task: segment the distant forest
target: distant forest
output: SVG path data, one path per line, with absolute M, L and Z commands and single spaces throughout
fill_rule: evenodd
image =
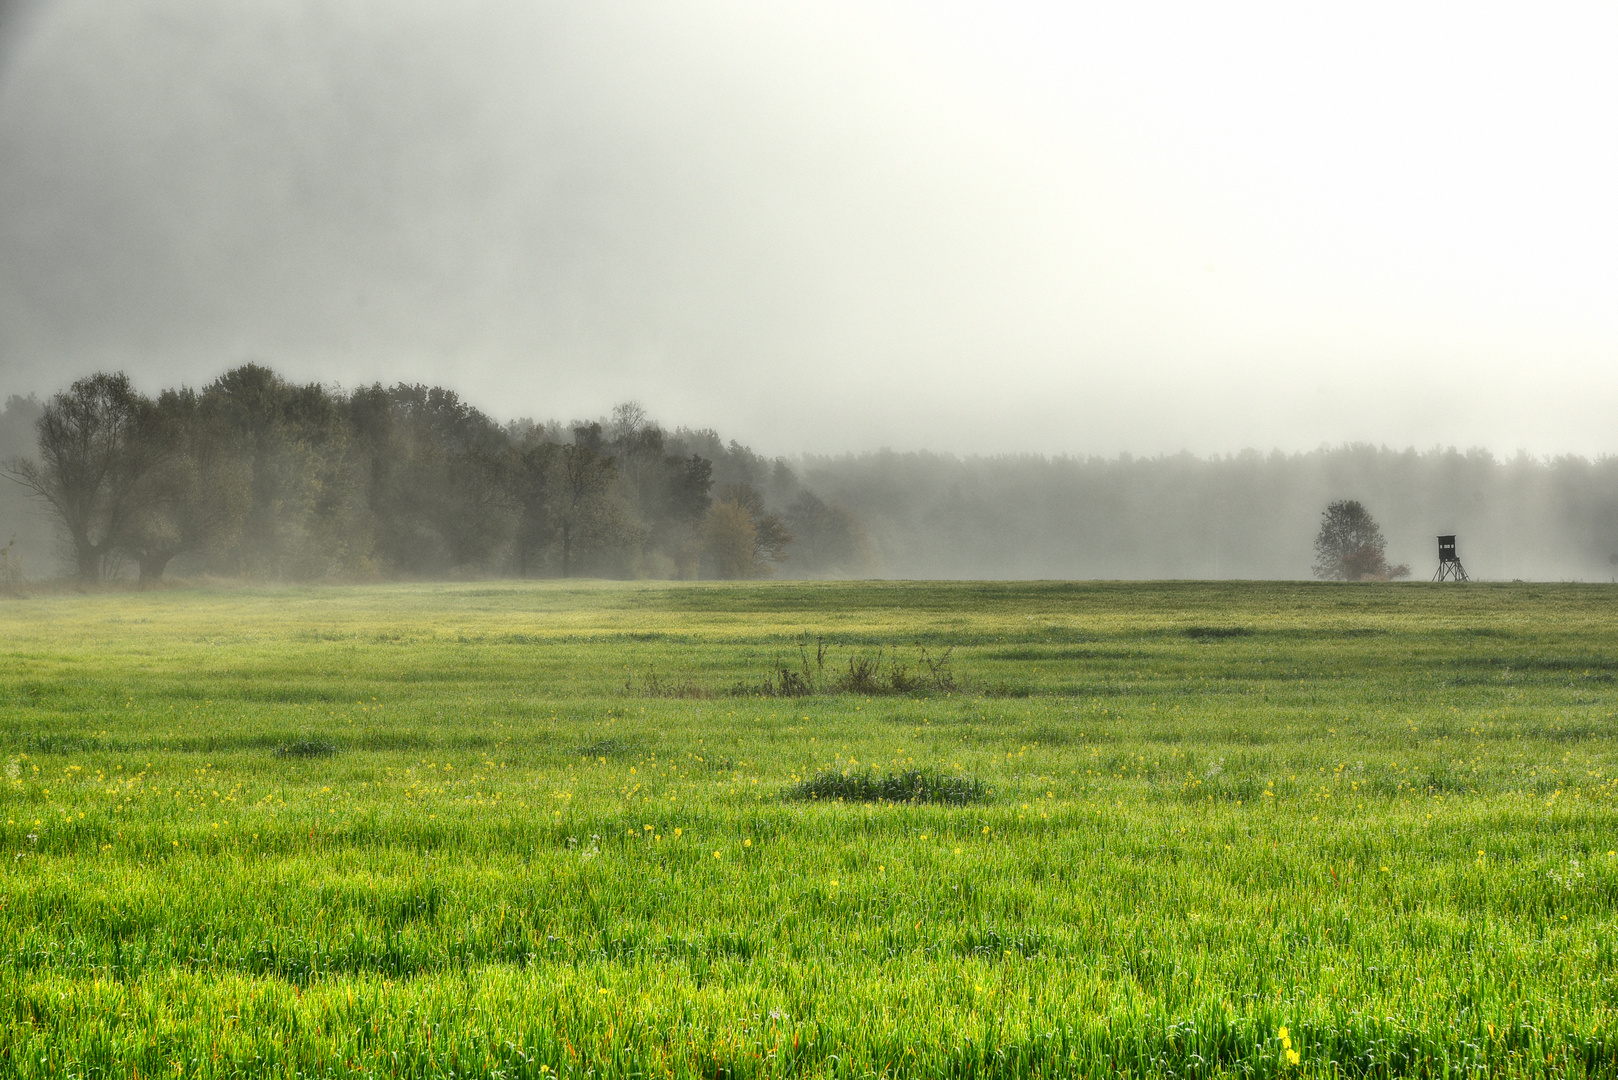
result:
M 1300 578 L 1309 576 L 1313 542 L 1325 505 L 1340 498 L 1361 501 L 1383 527 L 1391 560 L 1410 563 L 1418 580 L 1433 572 L 1435 534 L 1458 533 L 1461 557 L 1475 578 L 1609 580 L 1618 575 L 1618 457 L 1497 458 L 1482 450 L 1397 450 L 1357 445 L 1297 453 L 1098 458 L 878 453 L 767 458 L 712 430 L 666 429 L 631 402 L 594 421 L 495 420 L 442 387 L 374 384 L 347 390 L 288 381 L 264 366 L 249 363 L 200 388 L 141 395 L 121 373 L 83 378 L 47 401 L 12 396 L 0 414 L 0 575 L 10 578 L 216 577 L 268 581 L 587 576 L 619 578 L 896 577 L 967 578 Z
M 279 581 L 503 575 L 754 579 L 795 561 L 809 574 L 850 576 L 868 569 L 867 545 L 854 517 L 818 499 L 783 461 L 770 462 L 711 431 L 663 430 L 633 404 L 620 405 L 607 420 L 563 424 L 525 419 L 501 424 L 443 387 L 379 384 L 348 390 L 290 382 L 266 367 L 249 363 L 196 390 L 175 388 L 147 398 L 120 373 L 81 379 L 48 401 L 12 398 L 0 422 L 9 480 L 4 524 L 32 515 L 50 523 L 64 568 L 86 581 L 129 574 L 151 583 L 171 572 Z

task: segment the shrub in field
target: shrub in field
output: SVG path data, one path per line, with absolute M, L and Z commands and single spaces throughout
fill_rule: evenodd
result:
M 948 805 L 965 805 L 986 802 L 990 793 L 982 781 L 974 777 L 942 776 L 930 770 L 908 770 L 884 775 L 868 771 L 852 773 L 826 771 L 803 781 L 788 790 L 789 798 L 810 801 L 933 803 Z
M 637 751 L 636 745 L 630 741 L 609 736 L 596 739 L 578 748 L 578 753 L 583 756 L 593 758 L 613 758 L 629 755 Z
M 273 752 L 276 758 L 300 758 L 323 757 L 334 755 L 338 748 L 334 743 L 314 740 L 301 740 L 278 747 Z

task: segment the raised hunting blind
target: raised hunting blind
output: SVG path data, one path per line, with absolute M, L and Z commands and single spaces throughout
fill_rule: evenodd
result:
M 1439 567 L 1432 581 L 1438 582 L 1449 580 L 1465 582 L 1470 580 L 1468 575 L 1457 554 L 1455 535 L 1438 535 Z

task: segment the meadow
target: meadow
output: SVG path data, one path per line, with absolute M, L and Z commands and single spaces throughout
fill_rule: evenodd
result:
M 1618 588 L 1597 585 L 1162 583 L 476 583 L 315 588 L 207 589 L 0 598 L 0 1073 L 19 1076 L 802 1077 L 1068 1076 L 1607 1076 L 1618 1074 L 1618 688 Z M 958 799 L 865 802 L 866 793 L 938 790 Z

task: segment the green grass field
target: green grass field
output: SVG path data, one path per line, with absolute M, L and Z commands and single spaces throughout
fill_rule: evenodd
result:
M 1535 585 L 788 583 L 736 585 L 483 583 L 37 597 L 0 602 L 0 1073 L 25 1076 L 1060 1076 L 1613 1075 L 1618 1072 L 1618 618 L 1618 588 Z M 923 684 L 912 692 L 761 696 L 817 637 L 831 643 L 821 687 L 883 648 Z M 961 805 L 791 799 L 803 781 L 878 780 L 908 770 L 981 782 L 986 798 Z M 949 651 L 953 689 L 919 661 Z

